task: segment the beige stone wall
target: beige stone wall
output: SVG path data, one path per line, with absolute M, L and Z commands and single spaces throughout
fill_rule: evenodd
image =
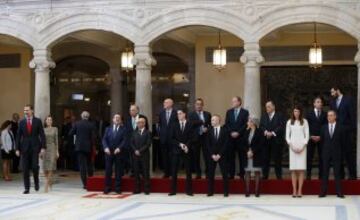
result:
M 226 110 L 229 109 L 231 97 L 238 95 L 243 96 L 243 90 L 244 70 L 243 66 L 240 62 L 236 63 L 229 63 L 225 69 L 219 72 L 212 66 L 212 63 L 205 62 L 205 47 L 217 46 L 217 37 L 204 36 L 197 39 L 196 48 L 196 60 L 195 69 L 196 67 L 195 76 L 196 82 L 195 89 L 196 97 L 200 97 L 204 99 L 207 110 L 214 114 L 219 114 L 224 118 Z M 230 35 L 222 37 L 223 46 L 241 46 L 242 42 L 240 39 Z
M 0 54 L 17 53 L 21 53 L 21 68 L 0 68 L 0 101 L 1 105 L 0 112 L 0 122 L 1 124 L 4 120 L 11 119 L 12 113 L 17 112 L 22 116 L 23 106 L 28 103 L 32 103 L 33 97 L 33 78 L 31 70 L 28 66 L 28 64 L 31 58 L 31 50 L 27 48 L 19 47 L 15 47 L 5 46 L 0 44 Z

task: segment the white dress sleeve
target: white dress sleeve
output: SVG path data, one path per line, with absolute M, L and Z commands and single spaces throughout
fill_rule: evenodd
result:
M 309 127 L 308 123 L 306 119 L 304 119 L 304 145 L 307 145 L 308 142 L 310 137 L 309 131 Z
M 286 124 L 286 141 L 289 145 L 291 142 L 291 123 L 289 119 Z

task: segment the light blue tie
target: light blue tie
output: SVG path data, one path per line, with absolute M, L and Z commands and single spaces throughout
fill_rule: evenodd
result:
M 239 109 L 235 109 L 235 122 L 237 120 L 239 113 Z

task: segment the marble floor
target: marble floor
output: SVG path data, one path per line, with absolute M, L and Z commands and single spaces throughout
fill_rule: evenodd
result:
M 0 219 L 34 219 L 38 220 L 43 219 L 116 219 L 120 220 L 129 219 L 146 219 L 167 220 L 178 219 L 182 220 L 201 219 L 213 220 L 242 219 L 255 220 L 263 219 L 300 219 L 352 220 L 360 219 L 360 196 L 348 196 L 344 199 L 339 199 L 332 195 L 320 200 L 317 196 L 307 196 L 295 199 L 289 196 L 269 195 L 264 195 L 259 198 L 252 197 L 246 198 L 242 195 L 231 195 L 227 199 L 220 195 L 209 198 L 202 194 L 191 197 L 181 194 L 171 198 L 165 194 L 152 194 L 148 196 L 142 194 L 136 195 L 125 192 L 120 196 L 114 195 L 104 196 L 100 193 L 90 193 L 81 189 L 77 173 L 68 173 L 59 175 L 51 193 L 36 192 L 32 191 L 30 195 L 22 195 L 22 182 L 18 176 L 11 182 L 0 181 Z

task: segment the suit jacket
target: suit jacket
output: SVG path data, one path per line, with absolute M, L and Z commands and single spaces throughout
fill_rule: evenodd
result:
M 75 123 L 69 134 L 71 136 L 75 135 L 75 151 L 77 151 L 89 153 L 92 151 L 92 147 L 95 145 L 96 141 L 96 129 L 95 124 L 88 120 L 80 120 Z
M 332 99 L 330 103 L 330 109 L 335 110 L 337 113 L 337 122 L 349 128 L 356 129 L 356 110 L 352 98 L 348 96 L 343 96 L 339 106 L 337 109 L 336 100 L 337 99 Z
M 152 136 L 150 131 L 149 131 L 145 128 L 143 131 L 143 133 L 141 135 L 139 130 L 137 130 L 132 133 L 131 142 L 131 147 L 133 150 L 134 151 L 139 150 L 142 155 L 150 153 L 149 152 L 149 148 L 151 147 L 152 141 Z
M 327 122 L 327 114 L 326 112 L 322 110 L 319 118 L 317 117 L 316 116 L 314 109 L 308 113 L 306 117 L 307 121 L 308 121 L 309 127 L 310 136 L 320 136 L 320 134 L 322 126 L 326 124 Z
M 102 140 L 102 144 L 104 149 L 107 148 L 109 148 L 111 152 L 115 150 L 117 148 L 122 149 L 126 147 L 127 131 L 125 127 L 126 126 L 119 126 L 119 128 L 114 133 L 114 125 L 109 125 L 111 126 L 106 127 Z
M 159 123 L 160 131 L 159 133 L 160 141 L 163 145 L 164 144 L 170 141 L 171 141 L 171 134 L 170 130 L 171 130 L 173 124 L 178 122 L 176 110 L 173 109 L 170 116 L 169 123 L 167 123 L 166 118 L 166 110 L 164 109 L 160 112 L 159 117 Z
M 255 132 L 252 139 L 250 143 L 249 143 L 248 139 L 250 134 L 250 129 L 246 131 L 243 141 L 244 141 L 244 143 L 245 149 L 244 147 L 245 152 L 249 152 L 250 147 L 253 153 L 253 165 L 257 167 L 262 166 L 263 160 L 263 154 L 264 142 L 265 138 L 261 129 L 260 128 L 256 128 Z
M 179 122 L 173 124 L 171 130 L 171 134 L 172 152 L 175 154 L 179 154 L 183 152 L 179 145 L 181 143 L 185 144 L 189 149 L 190 151 L 193 144 L 196 140 L 196 136 L 195 131 L 191 122 L 187 121 L 183 132 L 181 131 L 180 124 Z
M 234 115 L 235 110 L 232 108 L 233 109 L 229 109 L 226 113 L 225 124 L 230 134 L 232 132 L 238 132 L 240 133 L 240 137 L 243 136 L 246 129 L 249 113 L 247 109 L 241 108 L 238 116 L 236 120 L 235 119 L 235 113 Z
M 262 115 L 260 122 L 260 128 L 263 134 L 264 134 L 265 130 L 276 133 L 276 137 L 272 137 L 276 140 L 279 141 L 283 141 L 284 137 L 285 123 L 285 121 L 283 117 L 280 113 L 276 112 L 275 113 L 272 119 L 273 120 L 270 120 L 269 115 L 266 113 Z
M 336 123 L 332 139 L 330 136 L 329 127 L 329 126 L 330 125 L 326 124 L 322 127 L 321 131 L 321 135 L 322 153 L 323 158 L 327 158 L 331 157 L 339 162 L 341 162 L 342 149 L 345 147 L 346 139 L 345 133 L 346 131 L 343 126 L 339 123 Z
M 229 134 L 227 129 L 225 126 L 221 126 L 220 131 L 220 133 L 218 139 L 215 138 L 215 130 L 212 126 L 210 129 L 208 133 L 207 140 L 207 145 L 209 153 L 209 157 L 210 157 L 215 154 L 219 154 L 221 157 L 222 158 L 226 156 L 226 151 L 229 139 Z
M 28 133 L 27 126 L 27 120 L 25 117 L 24 119 L 20 121 L 16 137 L 16 149 L 21 151 L 21 153 L 24 153 L 31 149 L 36 152 L 40 152 L 40 148 L 46 149 L 46 141 L 43 127 L 42 122 L 39 118 L 33 117 L 32 120 L 32 130 L 30 134 Z
M 197 111 L 191 111 L 188 116 L 188 120 L 193 124 L 195 131 L 196 129 L 197 135 L 200 135 L 200 130 L 202 125 L 203 126 L 207 128 L 210 128 L 211 126 L 211 115 L 209 112 L 205 111 L 203 111 L 204 120 L 203 122 L 200 118 L 200 116 Z
M 125 122 L 125 126 L 128 130 L 131 138 L 131 136 L 134 130 L 132 124 L 132 118 L 130 115 Z M 141 114 L 139 114 L 139 117 L 145 118 L 145 126 L 147 130 L 149 129 L 148 120 L 146 116 Z
M 134 131 L 132 123 L 132 118 L 130 115 L 125 122 L 125 126 L 127 131 L 127 137 L 126 146 L 130 148 L 131 148 L 131 139 L 133 132 L 137 130 L 137 127 Z M 141 114 L 139 114 L 139 117 L 141 117 L 145 118 L 145 126 L 147 130 L 149 129 L 148 120 L 146 116 Z

